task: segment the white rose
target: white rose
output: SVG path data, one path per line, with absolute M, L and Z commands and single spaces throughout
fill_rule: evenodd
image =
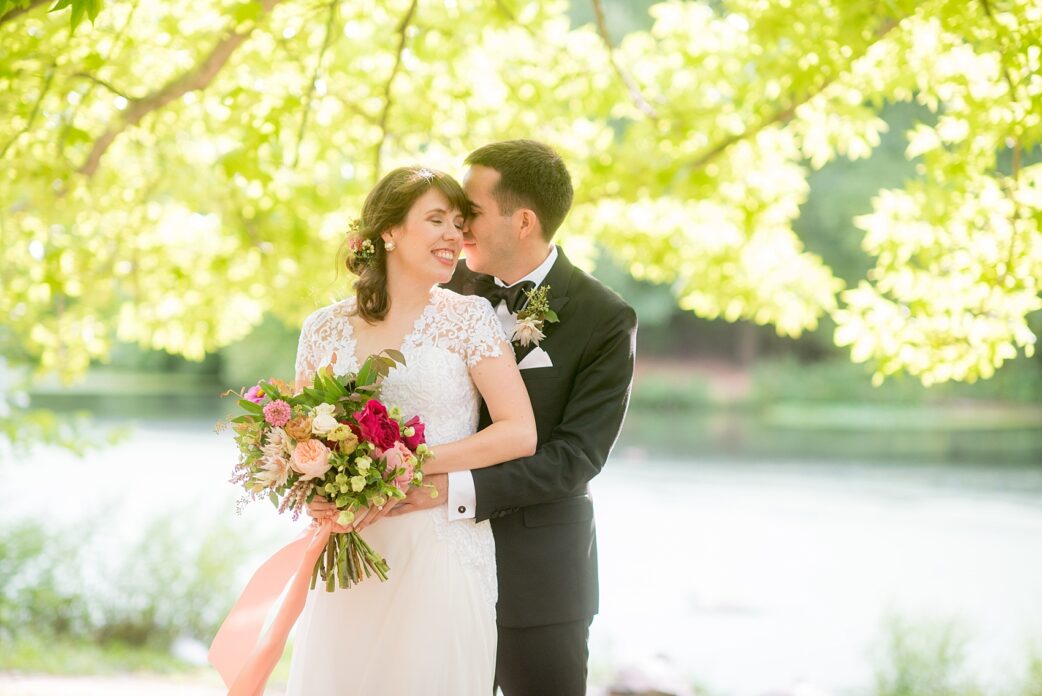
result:
M 529 318 L 518 321 L 513 334 L 512 340 L 516 341 L 522 346 L 527 346 L 531 344 L 538 345 L 541 340 L 545 337 L 538 325 L 538 320 L 534 318 Z
M 316 416 L 320 414 L 324 414 L 333 415 L 335 411 L 336 406 L 332 404 L 323 403 L 313 408 L 313 414 Z
M 341 423 L 330 414 L 322 413 L 315 417 L 315 420 L 312 421 L 312 430 L 318 437 L 323 438 L 330 432 L 338 427 Z

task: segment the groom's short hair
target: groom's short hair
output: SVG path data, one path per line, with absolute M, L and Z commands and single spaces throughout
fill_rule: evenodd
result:
M 526 139 L 519 139 L 488 144 L 473 151 L 466 159 L 466 164 L 486 166 L 499 172 L 501 177 L 492 193 L 504 215 L 510 215 L 519 207 L 529 208 L 534 211 L 540 222 L 544 238 L 550 241 L 565 218 L 573 202 L 573 188 L 569 173 L 561 157 L 551 148 L 543 143 Z

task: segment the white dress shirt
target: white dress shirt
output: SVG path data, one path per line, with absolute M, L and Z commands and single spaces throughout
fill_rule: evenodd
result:
M 476 506 L 476 493 L 472 474 L 470 470 L 452 472 L 448 473 L 448 520 L 474 519 Z M 551 247 L 549 255 L 538 267 L 512 285 L 508 286 L 498 278 L 494 278 L 495 283 L 503 287 L 512 287 L 522 282 L 531 281 L 537 287 L 542 284 L 558 257 L 557 245 Z M 512 336 L 516 323 L 516 315 L 507 310 L 506 301 L 501 301 L 496 308 L 499 319 L 508 338 Z

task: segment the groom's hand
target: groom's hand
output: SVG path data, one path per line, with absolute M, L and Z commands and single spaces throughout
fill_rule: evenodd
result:
M 448 484 L 448 474 L 440 474 L 431 474 L 424 477 L 424 483 L 433 486 L 437 492 L 437 497 L 432 497 L 431 489 L 426 485 L 418 487 L 411 487 L 405 499 L 401 501 L 389 512 L 390 517 L 440 506 L 445 504 L 447 498 Z

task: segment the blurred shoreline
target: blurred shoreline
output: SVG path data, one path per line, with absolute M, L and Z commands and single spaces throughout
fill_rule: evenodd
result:
M 943 385 L 927 389 L 905 377 L 872 388 L 862 367 L 840 362 L 806 365 L 785 361 L 745 368 L 721 360 L 639 360 L 637 364 L 630 408 L 617 448 L 631 458 L 664 454 L 680 458 L 725 457 L 748 460 L 765 457 L 819 460 L 848 459 L 959 464 L 984 463 L 996 466 L 1042 466 L 1042 403 L 1020 399 L 997 396 L 1008 390 L 998 384 L 982 390 L 978 385 Z M 139 372 L 93 368 L 82 381 L 66 386 L 52 380 L 39 383 L 30 393 L 33 406 L 64 414 L 88 410 L 99 425 L 112 425 L 140 421 L 180 423 L 219 418 L 231 412 L 235 397 L 220 398 L 224 391 L 241 387 L 219 382 L 213 375 Z

